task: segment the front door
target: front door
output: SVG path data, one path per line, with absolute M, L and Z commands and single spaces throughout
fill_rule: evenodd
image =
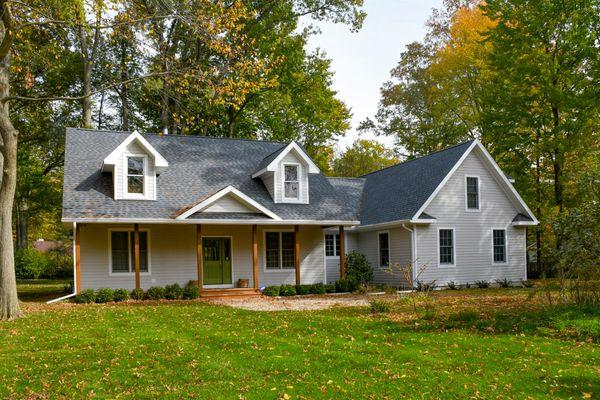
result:
M 203 247 L 203 285 L 232 285 L 231 257 L 231 239 L 226 237 L 207 237 L 202 239 Z

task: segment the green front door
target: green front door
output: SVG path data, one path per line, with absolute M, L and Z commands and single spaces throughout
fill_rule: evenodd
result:
M 203 247 L 203 285 L 228 285 L 232 283 L 231 262 L 231 239 L 224 237 L 211 237 L 202 239 Z

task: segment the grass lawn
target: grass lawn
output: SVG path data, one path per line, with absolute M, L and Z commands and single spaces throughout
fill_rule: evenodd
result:
M 600 348 L 597 335 L 600 312 L 594 309 L 556 309 L 551 312 L 531 304 L 524 290 L 464 290 L 456 292 L 435 293 L 433 301 L 435 312 L 426 320 L 410 311 L 411 306 L 403 301 L 395 302 L 391 314 L 373 316 L 367 308 L 338 308 L 322 311 L 253 312 L 208 304 L 200 301 L 90 305 L 59 304 L 50 306 L 26 303 L 27 317 L 0 325 L 0 398 L 224 398 L 228 399 L 327 398 L 525 398 L 594 398 L 600 394 Z

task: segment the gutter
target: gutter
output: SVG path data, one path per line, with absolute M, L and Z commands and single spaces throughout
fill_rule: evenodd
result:
M 73 237 L 73 245 L 72 243 L 73 249 L 73 293 L 54 299 L 47 301 L 46 304 L 50 304 L 54 303 L 73 297 L 77 294 L 77 288 L 76 263 L 77 262 L 76 258 L 75 245 L 76 245 L 75 241 L 75 237 Z M 77 222 L 73 222 L 73 236 L 75 236 L 77 227 Z

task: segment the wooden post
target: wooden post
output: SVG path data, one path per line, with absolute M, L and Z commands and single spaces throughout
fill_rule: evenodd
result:
M 301 283 L 300 270 L 300 250 L 299 229 L 299 225 L 295 225 L 294 229 L 295 249 L 295 271 L 296 285 L 300 285 Z
M 75 280 L 76 292 L 78 295 L 81 291 L 81 283 L 80 250 L 80 229 L 81 229 L 79 224 L 75 224 L 75 230 L 74 234 L 75 238 L 75 255 L 74 253 L 75 261 Z
M 252 225 L 252 240 L 253 262 L 253 285 L 255 289 L 259 289 L 258 265 L 258 254 L 257 231 L 257 225 Z
M 139 224 L 134 224 L 134 256 L 135 278 L 135 286 L 137 290 L 141 287 L 140 272 L 140 261 L 139 238 Z
M 198 286 L 201 291 L 203 284 L 203 270 L 202 237 L 202 231 L 201 233 L 202 228 L 201 224 L 196 225 L 197 243 L 197 266 Z
M 344 279 L 345 277 L 345 241 L 344 228 L 343 226 L 339 226 L 339 230 L 340 250 L 340 279 Z

